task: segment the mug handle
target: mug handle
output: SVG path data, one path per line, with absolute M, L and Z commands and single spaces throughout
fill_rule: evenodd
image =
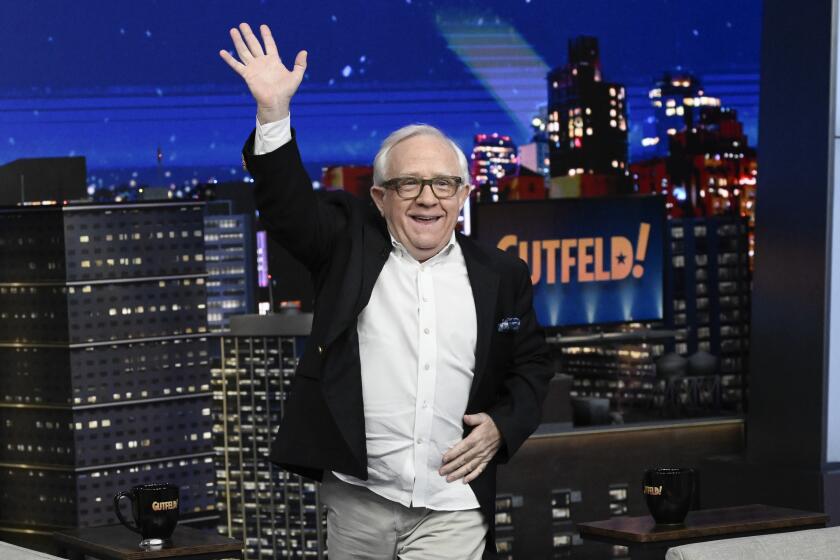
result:
M 133 498 L 130 492 L 122 491 L 117 493 L 114 497 L 114 506 L 115 512 L 119 520 L 124 526 L 137 533 L 141 533 L 139 528 L 131 524 L 126 520 L 121 511 L 119 502 L 121 498 L 128 498 L 133 504 Z

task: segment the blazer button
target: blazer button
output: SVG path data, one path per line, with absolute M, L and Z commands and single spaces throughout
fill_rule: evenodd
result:
M 320 345 L 318 345 L 317 348 L 317 350 L 319 354 L 323 354 L 323 347 Z

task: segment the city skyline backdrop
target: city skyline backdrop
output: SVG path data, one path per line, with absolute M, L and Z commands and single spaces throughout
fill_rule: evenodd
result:
M 105 186 L 135 179 L 139 184 L 243 179 L 238 152 L 254 121 L 254 106 L 245 87 L 217 56 L 218 49 L 231 47 L 226 29 L 240 21 L 271 24 L 285 61 L 302 47 L 310 52 L 310 66 L 292 109 L 303 155 L 315 180 L 324 164 L 368 164 L 384 136 L 393 129 L 412 121 L 425 121 L 445 129 L 469 153 L 475 133 L 509 134 L 518 145 L 530 141 L 530 120 L 547 100 L 546 72 L 567 62 L 567 40 L 587 34 L 599 39 L 604 79 L 627 87 L 630 162 L 649 157 L 641 142 L 655 124 L 648 93 L 665 71 L 692 73 L 700 79 L 707 92 L 738 112 L 751 146 L 757 142 L 760 1 L 726 2 L 715 0 L 698 5 L 659 0 L 628 2 L 548 2 L 540 0 L 505 2 L 436 2 L 412 0 L 366 4 L 366 11 L 334 1 L 303 7 L 265 0 L 227 5 L 221 2 L 168 4 L 153 1 L 131 6 L 93 0 L 70 4 L 54 0 L 41 0 L 29 4 L 0 7 L 0 20 L 10 23 L 0 42 L 6 53 L 26 48 L 24 60 L 7 57 L 0 80 L 0 164 L 22 157 L 84 155 L 92 182 Z M 160 172 L 155 168 L 159 147 L 162 158 Z M 97 25 L 88 14 L 96 12 Z

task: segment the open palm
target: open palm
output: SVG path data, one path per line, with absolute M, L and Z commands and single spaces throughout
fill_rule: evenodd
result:
M 302 80 L 306 67 L 307 51 L 301 51 L 297 54 L 292 70 L 287 69 L 282 62 L 268 25 L 261 25 L 260 30 L 265 50 L 247 23 L 241 23 L 238 29 L 233 27 L 230 32 L 239 61 L 226 50 L 221 50 L 219 54 L 226 63 L 243 78 L 257 103 L 259 120 L 263 123 L 271 122 L 284 118 L 288 113 L 290 100 L 297 90 Z

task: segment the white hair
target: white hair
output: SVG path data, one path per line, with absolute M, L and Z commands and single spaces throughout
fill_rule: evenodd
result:
M 418 123 L 405 126 L 393 132 L 386 137 L 374 159 L 373 170 L 373 179 L 374 185 L 380 185 L 387 180 L 386 174 L 388 167 L 388 155 L 393 147 L 404 140 L 417 136 L 423 135 L 434 136 L 446 141 L 453 150 L 459 163 L 462 185 L 470 184 L 468 164 L 464 153 L 456 143 L 439 129 L 427 124 Z

